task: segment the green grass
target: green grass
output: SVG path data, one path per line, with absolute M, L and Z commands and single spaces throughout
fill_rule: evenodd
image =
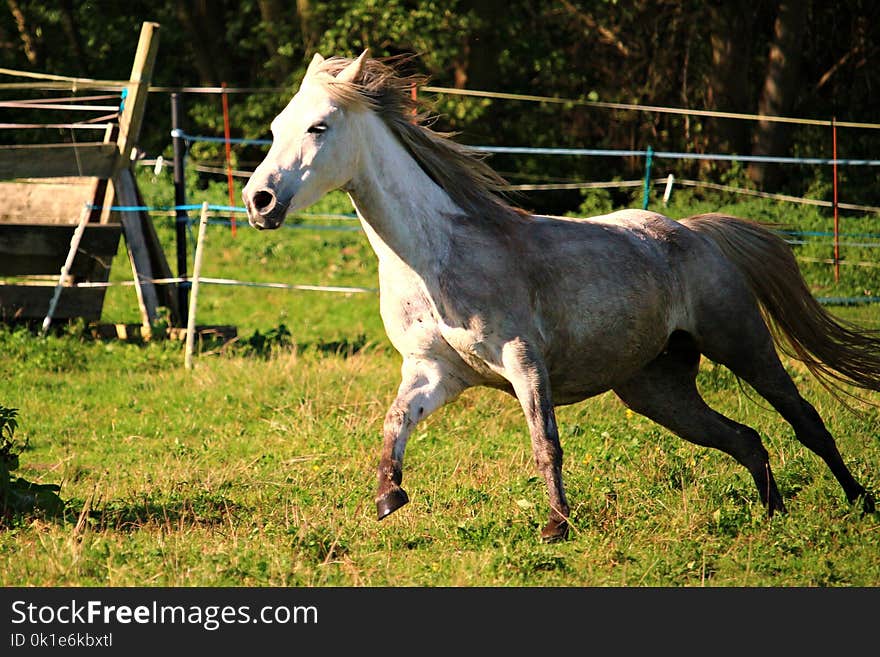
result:
M 383 415 L 397 388 L 400 360 L 383 335 L 376 296 L 203 286 L 198 323 L 236 324 L 240 337 L 235 345 L 204 345 L 191 372 L 183 368 L 183 344 L 169 340 L 143 344 L 85 339 L 76 328 L 40 339 L 23 330 L 0 329 L 0 404 L 19 409 L 16 437 L 28 442 L 16 474 L 36 483 L 59 483 L 66 510 L 60 518 L 30 514 L 5 520 L 0 534 L 0 585 L 55 586 L 874 586 L 880 584 L 880 517 L 851 508 L 825 465 L 795 440 L 790 427 L 724 370 L 705 362 L 698 381 L 710 405 L 760 431 L 790 513 L 767 520 L 747 472 L 725 455 L 688 444 L 626 409 L 610 394 L 558 410 L 572 520 L 570 540 L 541 545 L 538 532 L 547 518 L 546 492 L 534 469 L 527 431 L 517 402 L 488 388 L 471 390 L 418 426 L 408 445 L 404 484 L 413 502 L 382 522 L 376 522 L 373 497 Z M 243 225 L 233 239 L 228 227 L 210 226 L 203 274 L 245 280 L 375 287 L 375 259 L 361 234 L 287 230 L 261 234 Z M 846 411 L 797 364 L 787 363 L 804 395 L 817 406 L 858 480 L 880 492 L 880 411 L 868 405 L 860 418 Z M 132 288 L 113 288 L 107 299 L 104 321 L 138 321 Z M 838 314 L 877 327 L 880 306 L 834 308 Z M 810 275 L 814 289 L 853 292 L 852 282 L 835 283 Z M 122 256 L 114 264 L 114 279 L 130 277 Z M 171 245 L 170 225 L 158 224 L 163 241 Z M 754 203 L 738 212 L 773 212 Z

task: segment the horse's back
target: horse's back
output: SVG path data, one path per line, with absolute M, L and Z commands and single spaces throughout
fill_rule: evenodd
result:
M 549 295 L 559 297 L 559 304 L 563 307 L 576 300 L 581 307 L 612 313 L 644 312 L 651 307 L 661 315 L 676 314 L 679 303 L 686 300 L 691 269 L 697 268 L 700 260 L 705 260 L 705 240 L 678 222 L 660 214 L 641 210 L 624 210 L 590 219 L 560 219 L 537 217 L 535 225 L 528 230 L 529 256 L 523 260 L 534 269 L 534 285 L 544 287 Z
M 708 238 L 661 214 L 640 210 L 626 210 L 588 219 L 538 217 L 528 232 L 536 254 L 529 261 L 534 270 L 532 315 L 545 338 L 545 357 L 559 397 L 574 399 L 604 390 L 631 376 L 664 350 L 671 334 L 681 330 L 699 338 L 720 308 L 734 298 L 733 307 L 742 308 L 743 299 L 749 310 L 757 309 L 734 264 Z M 578 373 L 589 374 L 593 379 L 587 380 Z

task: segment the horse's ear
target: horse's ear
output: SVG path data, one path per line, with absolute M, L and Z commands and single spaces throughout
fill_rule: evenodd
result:
M 336 76 L 337 82 L 352 83 L 358 77 L 362 70 L 370 49 L 365 49 L 357 59 L 353 61 Z
M 315 53 L 309 65 L 306 74 L 306 78 L 314 74 L 318 68 L 324 61 L 324 57 L 318 53 Z

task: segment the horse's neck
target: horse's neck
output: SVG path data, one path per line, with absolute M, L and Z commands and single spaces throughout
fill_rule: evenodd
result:
M 436 271 L 448 248 L 451 225 L 447 217 L 462 212 L 451 199 L 426 173 L 377 117 L 371 116 L 368 123 L 372 139 L 359 171 L 348 190 L 368 238 L 381 263 L 388 263 L 399 260 L 421 276 L 429 276 Z

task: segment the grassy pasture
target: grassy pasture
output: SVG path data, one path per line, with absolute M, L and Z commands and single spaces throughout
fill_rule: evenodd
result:
M 472 390 L 419 425 L 408 445 L 404 484 L 413 502 L 379 524 L 373 502 L 382 417 L 396 390 L 400 360 L 383 335 L 376 294 L 345 294 L 205 286 L 199 304 L 199 323 L 237 325 L 240 339 L 232 345 L 203 345 L 192 372 L 184 370 L 182 343 L 167 341 L 140 344 L 86 339 L 77 326 L 41 340 L 22 330 L 0 329 L 0 404 L 19 409 L 18 439 L 28 441 L 15 474 L 37 483 L 59 483 L 67 507 L 63 517 L 26 516 L 5 521 L 0 537 L 0 583 L 5 586 L 201 586 L 875 586 L 880 584 L 880 515 L 865 517 L 848 504 L 826 466 L 794 439 L 792 429 L 727 372 L 705 361 L 698 382 L 710 405 L 756 428 L 764 438 L 789 514 L 767 520 L 747 472 L 725 455 L 691 445 L 627 410 L 610 394 L 558 409 L 573 527 L 569 541 L 543 546 L 537 536 L 547 514 L 544 486 L 534 471 L 525 424 L 515 400 L 492 390 Z M 242 280 L 375 287 L 375 259 L 361 233 L 297 230 L 259 233 L 241 225 L 235 238 L 226 226 L 210 226 L 203 275 Z M 846 411 L 796 363 L 787 363 L 804 395 L 816 405 L 859 481 L 880 492 L 880 411 L 860 406 L 861 418 Z M 850 267 L 836 285 L 827 265 L 803 263 L 816 295 L 876 294 L 874 269 Z M 137 322 L 132 288 L 113 288 L 108 295 L 104 321 Z M 836 313 L 863 324 L 880 325 L 877 305 L 833 308 Z M 778 205 L 754 203 L 726 210 L 772 220 L 784 212 Z M 691 197 L 669 209 L 675 217 L 709 209 L 710 202 Z M 813 211 L 802 211 L 796 223 L 822 230 L 830 220 Z M 350 211 L 339 198 L 331 198 L 318 211 Z M 854 232 L 870 230 L 870 220 L 857 218 L 846 224 Z M 827 246 L 804 246 L 798 253 L 821 258 Z M 113 274 L 116 279 L 131 277 L 121 254 Z M 846 256 L 861 261 L 875 256 L 850 248 Z M 170 225 L 157 224 L 172 253 Z

